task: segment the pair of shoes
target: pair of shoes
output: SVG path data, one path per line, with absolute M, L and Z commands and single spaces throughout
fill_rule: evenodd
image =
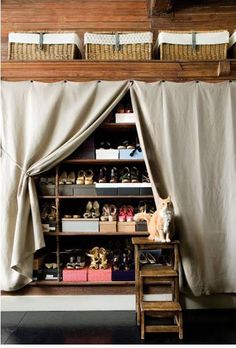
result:
M 131 144 L 129 140 L 125 140 L 120 143 L 122 144 L 118 146 L 117 149 L 135 149 L 135 146 Z
M 111 221 L 109 222 L 116 221 L 117 219 L 117 209 L 115 205 L 111 204 L 112 205 L 105 204 L 102 209 L 101 221 Z
M 56 220 L 56 208 L 54 204 L 52 203 L 45 202 L 42 208 L 41 217 L 41 218 L 43 221 L 48 220 Z
M 99 176 L 98 181 L 100 183 L 107 183 L 108 181 L 108 172 L 106 167 L 102 167 L 99 172 Z M 117 169 L 118 168 L 114 167 L 111 169 L 110 178 L 109 182 L 112 183 L 117 183 L 118 179 L 117 173 Z
M 119 250 L 116 250 L 113 254 L 112 262 L 112 266 L 113 270 L 129 270 L 133 268 L 134 266 L 134 261 L 131 250 L 127 250 L 123 251 Z
M 72 170 L 68 175 L 66 171 L 63 171 L 59 177 L 59 182 L 60 186 L 62 184 L 75 184 L 75 174 Z
M 109 251 L 102 247 L 95 247 L 90 250 L 89 251 L 89 252 L 85 254 L 90 257 L 90 264 L 89 268 L 92 269 L 107 269 L 108 267 L 108 259 L 107 257 L 109 253 Z
M 139 172 L 137 168 L 136 167 L 132 167 L 131 170 L 127 167 L 126 167 L 122 169 L 121 176 L 120 175 L 119 181 L 123 183 L 138 183 L 139 181 Z
M 92 170 L 90 169 L 89 169 L 85 171 L 84 170 L 80 170 L 78 173 L 77 179 L 76 180 L 76 184 L 79 185 L 89 185 L 93 184 L 93 178 L 94 174 Z
M 147 211 L 147 205 L 145 201 L 140 201 L 138 205 L 138 213 L 146 213 Z
M 112 147 L 111 148 L 111 143 L 108 141 L 101 141 L 99 145 L 99 149 L 111 149 Z
M 119 210 L 118 221 L 121 222 L 126 222 L 124 221 L 128 222 L 133 221 L 134 215 L 134 210 L 133 206 L 129 205 L 127 206 L 123 205 Z
M 41 177 L 39 178 L 39 182 L 40 184 L 44 184 L 46 185 L 48 184 L 55 185 L 55 176 L 51 176 L 47 177 Z
M 77 255 L 76 260 L 75 262 L 75 258 L 76 257 L 72 256 L 69 258 L 69 262 L 66 264 L 66 268 L 69 269 L 81 269 L 85 267 L 85 260 L 83 260 L 82 256 L 78 256 Z
M 157 262 L 157 261 L 154 257 L 150 252 L 145 252 L 145 253 L 143 252 L 140 256 L 140 263 L 143 264 L 148 264 L 148 263 L 152 264 L 156 264 Z
M 64 217 L 65 218 L 70 219 L 68 218 L 72 219 L 70 218 L 77 219 L 82 217 L 78 214 L 72 214 L 74 215 L 69 214 L 65 214 Z
M 133 113 L 132 107 L 130 103 L 127 103 L 124 105 L 120 103 L 116 109 L 116 113 Z
M 89 200 L 86 206 L 86 211 L 83 215 L 84 218 L 97 218 L 101 215 L 100 214 L 99 208 L 100 206 L 98 202 L 99 201 L 94 201 L 93 203 L 90 201 Z

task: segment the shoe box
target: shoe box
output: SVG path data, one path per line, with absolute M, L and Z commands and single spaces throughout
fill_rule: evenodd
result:
M 88 271 L 88 282 L 101 282 L 112 281 L 112 268 L 108 268 L 104 270 L 102 269 L 94 270 L 89 268 Z
M 41 194 L 43 195 L 50 196 L 54 196 L 55 194 L 55 188 L 56 186 L 52 184 L 50 184 L 40 183 L 38 187 Z
M 134 281 L 135 279 L 135 270 L 133 269 L 131 270 L 113 270 L 112 273 L 112 281 Z
M 115 221 L 109 222 L 111 221 L 100 221 L 99 226 L 100 233 L 101 232 L 105 233 L 108 232 L 117 232 L 117 222 Z
M 148 228 L 147 230 L 147 222 L 145 221 L 138 221 L 140 222 L 136 222 L 135 227 L 135 231 L 138 232 L 147 232 Z
M 129 123 L 134 124 L 136 120 L 135 115 L 134 113 L 116 113 L 115 116 L 115 123 Z
M 119 150 L 117 149 L 96 149 L 96 159 L 119 159 Z
M 63 269 L 62 275 L 63 279 L 63 281 L 68 282 L 87 282 L 88 280 L 88 268 L 84 268 L 82 269 Z
M 50 220 L 48 221 L 44 221 L 44 223 L 42 223 L 42 227 L 44 232 L 56 231 L 56 221 L 54 220 Z
M 117 232 L 125 232 L 130 233 L 135 232 L 135 222 L 133 221 L 129 222 L 118 222 L 117 225 Z
M 96 194 L 99 195 L 109 195 L 114 196 L 118 195 L 118 189 L 117 184 L 105 183 L 96 183 Z
M 99 232 L 99 220 L 98 218 L 94 218 L 90 219 L 91 218 L 86 219 L 82 218 L 62 218 L 62 232 Z
M 143 152 L 138 150 L 139 149 L 119 149 L 119 159 L 128 160 L 144 159 L 143 158 Z

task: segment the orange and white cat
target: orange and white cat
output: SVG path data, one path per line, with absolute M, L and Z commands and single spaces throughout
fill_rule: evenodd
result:
M 138 222 L 139 221 L 143 220 L 147 221 L 148 230 L 149 234 L 149 239 L 162 242 L 170 242 L 174 232 L 174 209 L 173 204 L 169 196 L 165 199 L 161 199 L 156 211 L 152 215 L 144 212 L 139 213 L 134 216 L 134 220 Z

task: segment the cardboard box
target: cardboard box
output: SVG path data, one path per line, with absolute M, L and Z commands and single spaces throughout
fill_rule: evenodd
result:
M 96 159 L 119 159 L 119 150 L 117 149 L 97 149 L 96 152 Z
M 72 185 L 74 186 L 73 193 L 75 196 L 84 195 L 92 195 L 96 196 L 97 192 L 96 194 L 96 188 L 95 184 L 91 184 L 93 185 Z
M 105 222 L 100 221 L 99 226 L 100 228 L 100 232 L 116 232 L 117 230 L 117 223 L 116 221 L 112 222 L 107 222 L 103 221 Z
M 78 219 L 68 218 L 62 218 L 62 232 L 99 232 L 99 219 L 96 218 L 92 219 L 76 218 Z
M 113 270 L 112 273 L 112 281 L 134 281 L 135 279 L 135 270 L 133 269 L 131 270 Z
M 116 113 L 115 116 L 115 122 L 118 123 L 133 123 L 131 124 L 135 123 L 136 119 L 135 114 L 133 113 Z
M 97 269 L 99 270 L 88 269 L 88 281 L 91 282 L 107 282 L 112 280 L 112 270 L 113 269 L 109 268 L 105 270 L 103 270 Z
M 117 225 L 117 232 L 124 232 L 131 233 L 135 232 L 135 222 L 133 221 L 129 222 L 118 222 Z
M 112 195 L 116 196 L 118 193 L 118 191 L 117 184 L 107 183 L 96 183 L 96 191 L 97 195 Z
M 64 196 L 73 196 L 74 194 L 74 189 L 75 185 L 71 184 L 61 184 L 63 185 L 59 185 L 59 195 Z
M 147 222 L 145 221 L 139 221 L 141 222 L 136 222 L 135 227 L 135 231 L 138 232 L 142 232 L 140 231 L 144 232 L 147 232 L 148 230 L 147 226 Z
M 132 149 L 119 149 L 119 158 L 121 159 L 130 160 L 143 159 L 143 153 L 142 151 L 138 151 L 136 148 L 136 150 Z
M 63 281 L 68 282 L 86 282 L 88 279 L 88 268 L 78 269 L 79 270 L 73 269 L 65 269 L 67 268 L 63 269 Z
M 51 184 L 44 184 L 40 183 L 39 186 L 39 190 L 42 195 L 50 196 L 54 196 L 55 194 L 55 185 Z

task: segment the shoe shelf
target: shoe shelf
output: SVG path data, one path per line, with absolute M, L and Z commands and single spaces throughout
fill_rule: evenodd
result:
M 111 113 L 108 117 L 81 147 L 45 175 L 35 179 L 39 189 L 39 202 L 46 245 L 46 249 L 40 261 L 42 266 L 36 269 L 35 278 L 40 278 L 31 282 L 31 289 L 34 293 L 42 291 L 47 292 L 50 286 L 54 288 L 53 293 L 64 294 L 75 293 L 86 294 L 96 294 L 96 285 L 98 294 L 120 293 L 125 294 L 135 293 L 135 282 L 132 274 L 134 265 L 133 248 L 131 244 L 131 238 L 148 237 L 147 226 L 136 226 L 133 222 L 133 215 L 140 210 L 145 201 L 145 209 L 153 211 L 153 197 L 144 159 L 138 153 L 135 158 L 130 159 L 130 153 L 107 154 L 96 153 L 96 149 L 132 150 L 141 152 L 135 123 L 113 123 L 117 114 L 123 113 L 118 107 L 115 112 Z M 102 274 L 92 281 L 83 281 L 78 273 L 72 275 L 65 271 L 76 271 L 76 265 L 85 262 L 86 268 L 93 266 L 92 250 L 97 248 L 105 250 L 105 254 L 99 254 L 99 272 L 103 271 L 100 267 L 103 262 L 107 263 L 112 272 L 112 276 Z M 131 105 L 124 96 L 123 105 L 123 112 L 127 118 L 127 113 L 133 114 L 130 110 L 125 112 Z M 46 263 L 56 263 L 56 268 L 51 269 Z M 121 274 L 113 274 L 114 269 L 121 270 Z M 107 206 L 109 207 L 109 214 L 105 218 Z M 93 222 L 93 218 L 98 208 L 98 214 Z M 122 275 L 123 270 L 132 271 Z M 90 210 L 90 215 L 83 219 L 85 213 L 89 214 Z M 119 222 L 126 224 L 118 227 Z M 36 258 L 40 259 L 41 255 L 36 254 Z M 114 228 L 114 221 L 119 221 Z M 111 221 L 111 225 L 103 224 Z M 39 280 L 48 276 L 49 279 Z M 87 207 L 92 204 L 92 209 Z M 94 159 L 95 155 L 100 159 Z M 102 256 L 106 257 L 105 262 Z M 44 290 L 40 289 L 41 285 Z
M 142 164 L 144 163 L 144 159 L 123 160 L 121 159 L 82 159 L 66 159 L 68 160 L 64 160 L 63 163 L 72 164 L 81 164 L 88 165 L 86 164 L 93 165 L 104 165 L 121 164 L 125 166 L 126 165 Z
M 57 236 L 61 237 L 62 236 L 99 236 L 132 236 L 148 236 L 148 232 L 142 231 L 144 232 L 44 232 L 44 235 L 49 236 Z

